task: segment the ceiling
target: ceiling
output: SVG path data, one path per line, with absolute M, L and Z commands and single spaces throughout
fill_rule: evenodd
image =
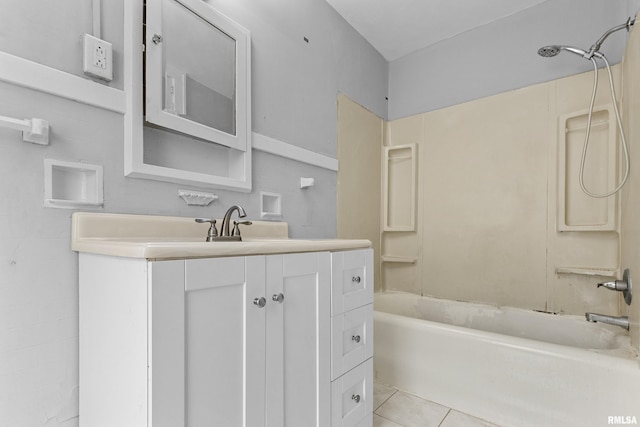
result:
M 527 9 L 549 0 L 373 0 L 326 0 L 330 5 L 384 56 L 387 61 L 392 61 L 422 48 Z

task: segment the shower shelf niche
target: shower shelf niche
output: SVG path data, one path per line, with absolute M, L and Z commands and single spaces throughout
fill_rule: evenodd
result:
M 417 258 L 413 257 L 395 256 L 387 256 L 383 255 L 381 258 L 382 262 L 389 263 L 405 263 L 414 264 L 417 262 Z
M 618 197 L 594 198 L 583 193 L 579 183 L 580 163 L 587 125 L 588 111 L 582 111 L 559 116 L 558 147 L 558 231 L 617 231 Z M 619 172 L 618 170 L 617 131 L 613 106 L 609 105 L 594 108 L 587 155 L 584 168 L 584 183 L 586 188 L 595 193 L 605 193 L 615 186 Z
M 619 277 L 620 272 L 619 268 L 614 269 L 604 268 L 582 267 L 556 267 L 556 274 L 573 274 L 580 275 L 593 276 L 610 277 L 615 278 Z
M 383 189 L 383 231 L 415 231 L 416 201 L 416 179 L 417 171 L 416 144 L 405 144 L 407 145 L 388 146 L 384 148 Z

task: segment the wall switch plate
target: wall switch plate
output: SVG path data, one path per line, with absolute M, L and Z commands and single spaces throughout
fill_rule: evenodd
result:
M 112 44 L 88 34 L 84 34 L 83 39 L 83 72 L 87 75 L 109 81 L 113 80 L 113 59 Z
M 165 78 L 164 107 L 165 111 L 182 116 L 186 116 L 186 82 L 187 74 L 177 69 L 170 64 L 166 64 L 165 69 Z

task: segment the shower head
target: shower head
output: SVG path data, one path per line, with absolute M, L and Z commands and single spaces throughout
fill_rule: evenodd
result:
M 549 45 L 551 46 L 546 46 L 542 47 L 538 50 L 538 54 L 543 57 L 553 57 L 559 54 L 560 50 L 560 46 L 554 45 Z
M 559 54 L 563 50 L 576 54 L 585 58 L 589 59 L 589 53 L 581 49 L 573 47 L 567 46 L 553 45 L 545 46 L 539 49 L 538 52 L 539 55 L 545 57 L 553 57 Z
M 544 46 L 538 50 L 538 55 L 545 57 L 553 57 L 559 54 L 561 50 L 565 50 L 581 56 L 586 59 L 592 60 L 594 56 L 602 59 L 603 55 L 599 50 L 603 42 L 610 34 L 623 29 L 630 31 L 631 27 L 635 24 L 635 19 L 629 18 L 626 23 L 613 27 L 606 32 L 592 45 L 588 51 L 573 47 L 557 45 Z

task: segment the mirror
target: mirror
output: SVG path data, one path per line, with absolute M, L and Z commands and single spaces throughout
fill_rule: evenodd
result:
M 251 154 L 250 37 L 248 31 L 215 10 L 206 2 L 199 0 L 126 0 L 124 4 L 124 45 L 123 60 L 124 88 L 127 95 L 124 122 L 124 172 L 127 177 L 148 179 L 245 192 L 251 192 Z
M 201 0 L 147 0 L 146 24 L 145 121 L 149 124 L 242 151 L 247 151 L 247 140 L 250 136 L 249 109 L 249 36 L 247 31 L 213 9 Z
M 235 136 L 235 40 L 175 1 L 163 0 L 163 75 L 164 81 L 163 110 L 171 113 Z

